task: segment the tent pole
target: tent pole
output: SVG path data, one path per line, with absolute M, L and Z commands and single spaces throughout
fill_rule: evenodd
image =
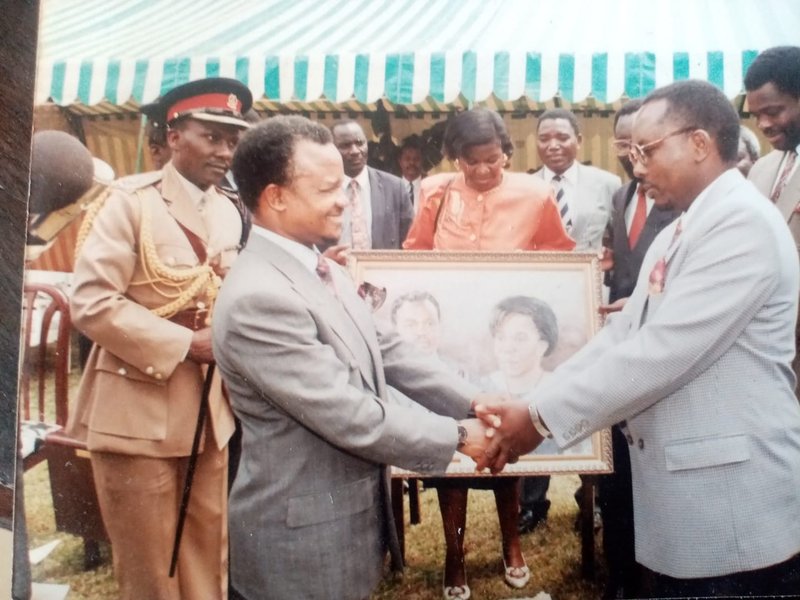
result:
M 147 117 L 142 113 L 140 120 L 140 127 L 138 136 L 135 169 L 134 173 L 139 173 L 142 171 L 143 153 L 144 141 L 146 126 Z

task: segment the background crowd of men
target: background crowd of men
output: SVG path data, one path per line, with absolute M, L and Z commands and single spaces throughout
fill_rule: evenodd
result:
M 800 203 L 800 48 L 780 46 L 758 55 L 745 78 L 749 111 L 774 149 L 763 158 L 729 101 L 709 84 L 677 83 L 624 105 L 614 120 L 614 146 L 629 181 L 576 160 L 582 138 L 576 115 L 562 108 L 544 112 L 536 123 L 536 145 L 543 167 L 531 175 L 548 185 L 562 226 L 578 250 L 602 254 L 610 296 L 602 311 L 615 314 L 603 334 L 557 372 L 533 405 L 514 403 L 522 415 L 439 365 L 426 363 L 392 331 L 381 331 L 341 265 L 348 249 L 402 249 L 426 199 L 422 147 L 412 138 L 399 148 L 399 177 L 367 166 L 367 137 L 356 121 L 339 121 L 329 130 L 302 117 L 275 117 L 253 125 L 245 117 L 253 103 L 248 89 L 235 80 L 209 79 L 174 88 L 145 111 L 156 125 L 148 133 L 158 171 L 120 179 L 98 211 L 76 263 L 71 309 L 75 326 L 94 342 L 67 431 L 87 443 L 122 598 L 367 598 L 380 579 L 387 549 L 395 569 L 403 568 L 389 501 L 386 464 L 426 473 L 442 472 L 456 449 L 495 470 L 550 435 L 561 448 L 613 425 L 615 474 L 601 478 L 599 494 L 609 575 L 606 597 L 677 596 L 794 591 L 800 588 L 800 414 L 795 397 Z M 547 517 L 546 484 L 534 477 L 523 484 L 519 530 L 525 534 Z M 194 479 L 174 576 L 169 573 L 182 487 L 191 462 Z M 235 430 L 235 415 L 242 426 L 241 461 L 228 496 L 228 443 Z M 649 371 L 660 357 L 674 378 L 669 382 Z M 444 586 L 447 598 L 469 598 L 468 586 Z M 595 397 L 575 374 L 606 372 L 592 382 Z M 191 458 L 194 433 L 200 436 L 200 453 Z M 683 360 L 688 348 L 698 353 L 695 362 Z M 684 337 L 661 337 L 666 326 Z

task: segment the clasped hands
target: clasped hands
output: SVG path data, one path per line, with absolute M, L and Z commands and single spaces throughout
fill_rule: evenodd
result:
M 507 463 L 515 463 L 521 455 L 534 450 L 544 439 L 534 427 L 527 403 L 513 400 L 501 394 L 481 394 L 473 400 L 473 408 L 478 418 L 459 421 L 467 429 L 467 441 L 458 451 L 473 459 L 477 463 L 476 470 L 481 473 L 488 467 L 493 474 L 499 473 Z

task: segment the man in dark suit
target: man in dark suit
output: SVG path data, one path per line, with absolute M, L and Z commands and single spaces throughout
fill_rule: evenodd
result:
M 613 266 L 606 272 L 605 281 L 610 291 L 608 305 L 600 309 L 606 312 L 614 312 L 621 309 L 635 286 L 645 253 L 658 233 L 677 217 L 677 212 L 654 206 L 654 201 L 646 195 L 646 186 L 635 177 L 629 154 L 631 147 L 631 135 L 634 118 L 642 104 L 642 100 L 630 100 L 616 113 L 614 123 L 614 145 L 619 161 L 630 180 L 612 196 L 612 213 L 610 229 Z M 603 598 L 629 598 L 638 596 L 638 566 L 635 560 L 631 470 L 628 443 L 618 424 L 612 427 L 614 473 L 600 478 L 598 488 L 598 499 L 603 515 L 603 543 L 608 571 L 608 579 Z
M 343 212 L 347 202 L 341 185 L 345 178 L 341 158 L 326 127 L 300 117 L 274 117 L 256 126 L 243 138 L 232 165 L 242 198 L 253 214 L 253 228 L 246 246 L 228 274 L 214 311 L 213 350 L 244 432 L 241 465 L 230 496 L 231 572 L 233 586 L 243 598 L 266 600 L 287 598 L 359 600 L 368 598 L 381 576 L 387 548 L 391 551 L 394 567 L 401 568 L 402 560 L 390 504 L 387 463 L 422 472 L 444 471 L 457 448 L 477 460 L 486 443 L 484 428 L 475 420 L 455 421 L 466 416 L 477 390 L 464 380 L 435 367 L 395 334 L 376 332 L 371 312 L 344 269 L 319 254 L 314 246 L 340 238 Z M 387 392 L 390 384 L 422 404 Z
M 400 249 L 413 219 L 413 208 L 409 188 L 401 179 L 394 175 L 367 166 L 367 139 L 361 126 L 353 120 L 339 121 L 331 127 L 334 143 L 342 157 L 345 175 L 344 187 L 348 202 L 344 215 L 341 244 L 348 244 L 354 249 Z
M 614 143 L 620 163 L 631 180 L 614 193 L 612 199 L 612 216 L 610 224 L 611 242 L 611 249 L 613 253 L 613 267 L 606 272 L 605 282 L 609 287 L 609 304 L 606 308 L 607 312 L 621 309 L 625 301 L 633 291 L 645 253 L 656 236 L 661 230 L 678 216 L 675 211 L 656 207 L 652 198 L 648 197 L 646 187 L 634 177 L 632 164 L 629 157 L 631 134 L 634 117 L 641 104 L 641 100 L 632 100 L 624 105 L 615 116 L 614 128 L 615 138 Z

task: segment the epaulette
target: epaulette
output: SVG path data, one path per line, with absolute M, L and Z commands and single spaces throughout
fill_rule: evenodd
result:
M 112 185 L 113 188 L 122 190 L 128 192 L 132 192 L 153 185 L 161 180 L 164 176 L 161 170 L 153 171 L 136 174 L 117 179 Z

